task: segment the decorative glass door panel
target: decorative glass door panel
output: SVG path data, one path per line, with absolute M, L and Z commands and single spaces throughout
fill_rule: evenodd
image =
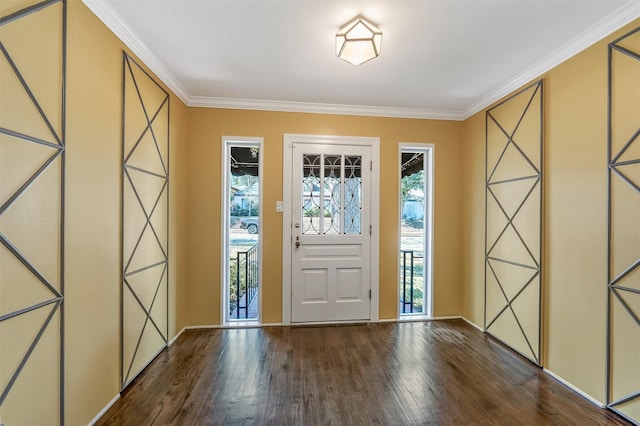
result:
M 303 154 L 302 196 L 302 235 L 332 235 L 361 234 L 362 197 L 361 156 Z

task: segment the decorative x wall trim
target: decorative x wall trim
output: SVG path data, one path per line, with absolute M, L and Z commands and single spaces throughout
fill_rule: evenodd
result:
M 609 125 L 608 136 L 608 285 L 607 402 L 608 407 L 640 425 L 640 27 L 609 44 L 608 121 Z
M 540 366 L 541 249 L 542 215 L 542 192 L 543 104 L 542 81 L 537 81 L 486 112 L 485 269 L 485 330 Z
M 65 146 L 66 14 L 66 1 L 53 0 L 36 3 L 20 10 L 11 11 L 11 5 L 6 5 L 9 14 L 0 17 L 0 111 L 0 249 L 0 339 L 2 346 L 0 369 L 0 424 L 64 424 L 64 204 Z M 26 407 L 21 399 L 26 394 L 30 396 L 31 405 Z M 46 32 L 46 37 L 34 37 L 35 29 Z
M 123 63 L 123 134 L 122 243 L 123 261 L 122 284 L 122 362 L 121 385 L 123 390 L 168 343 L 168 282 L 169 148 L 169 94 L 132 58 L 124 52 Z

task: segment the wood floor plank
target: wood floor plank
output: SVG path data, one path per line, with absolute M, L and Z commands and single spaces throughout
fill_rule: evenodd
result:
M 461 320 L 446 321 L 315 327 L 280 327 L 245 329 L 187 330 L 143 372 L 99 421 L 99 425 L 480 425 L 630 425 L 624 419 L 609 411 L 598 408 L 553 379 L 523 358 Z

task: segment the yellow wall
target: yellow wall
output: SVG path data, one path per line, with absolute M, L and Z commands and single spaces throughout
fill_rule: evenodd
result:
M 490 181 L 487 189 L 486 228 L 487 250 L 485 308 L 485 330 L 536 363 L 540 365 L 540 305 L 541 281 L 539 265 L 541 261 L 541 211 L 542 121 L 542 83 L 538 81 L 488 111 L 490 118 L 487 122 L 487 164 Z M 512 137 L 511 143 L 505 133 Z
M 398 147 L 399 142 L 435 143 L 435 207 L 434 316 L 459 315 L 461 309 L 460 290 L 462 268 L 461 257 L 462 191 L 459 159 L 461 155 L 461 126 L 460 122 L 268 112 L 194 108 L 190 110 L 189 147 L 188 242 L 189 324 L 220 324 L 220 294 L 221 136 L 264 136 L 263 240 L 263 323 L 280 323 L 282 307 L 282 216 L 275 212 L 275 201 L 282 200 L 283 134 L 290 133 L 381 137 L 381 180 L 380 197 L 383 201 L 380 210 L 381 233 L 380 246 L 380 319 L 392 319 L 397 317 L 398 217 L 399 164 Z
M 545 74 L 545 127 L 544 202 L 543 327 L 543 366 L 599 401 L 605 401 L 605 382 L 607 251 L 606 221 L 607 203 L 606 188 L 607 170 L 607 44 L 639 25 L 637 20 Z M 464 201 L 465 209 L 463 315 L 479 326 L 483 325 L 484 249 L 485 110 L 464 121 Z M 629 113 L 637 113 L 637 105 L 628 105 Z
M 462 315 L 480 327 L 483 327 L 484 306 L 485 248 L 484 220 L 485 212 L 484 208 L 485 198 L 485 111 L 467 119 L 463 124 L 463 137 L 464 143 L 462 168 L 463 174 L 463 280 L 464 286 L 462 292 Z
M 80 1 L 70 1 L 69 5 L 68 26 L 67 127 L 68 131 L 67 160 L 66 309 L 67 397 L 67 420 L 70 425 L 86 423 L 119 392 L 120 362 L 120 223 L 121 194 L 122 52 L 124 46 Z M 170 339 L 185 325 L 183 298 L 186 290 L 185 250 L 186 218 L 183 209 L 186 187 L 187 108 L 177 97 L 171 96 L 170 136 L 170 278 L 169 331 Z
M 120 283 L 121 267 L 120 250 L 121 196 L 122 53 L 124 46 L 79 0 L 68 2 L 67 128 L 66 163 L 65 308 L 66 422 L 70 425 L 86 424 L 119 392 L 120 371 Z M 186 325 L 186 271 L 185 266 L 186 244 L 186 160 L 188 109 L 177 97 L 171 96 L 171 113 L 170 260 L 171 264 L 170 277 L 169 334 L 170 338 Z M 44 27 L 29 29 L 29 34 L 44 36 Z M 35 414 L 32 398 L 27 398 L 23 403 Z M 48 385 L 41 380 L 34 383 L 37 389 Z M 3 284 L 13 278 L 2 273 Z M 36 67 L 31 67 L 30 73 L 44 72 Z M 7 350 L 9 342 L 3 341 L 3 349 Z
M 68 24 L 67 126 L 68 132 L 67 159 L 66 310 L 67 396 L 67 421 L 71 424 L 86 423 L 119 392 L 120 362 L 120 232 L 121 185 L 122 61 L 123 44 L 79 1 L 70 1 L 69 5 Z M 186 289 L 185 249 L 186 219 L 184 208 L 186 185 L 187 107 L 173 95 L 170 101 L 170 268 L 169 337 L 174 336 L 186 323 L 184 302 Z
M 275 212 L 275 201 L 282 199 L 282 135 L 288 133 L 369 136 L 381 137 L 381 167 L 380 318 L 395 319 L 397 307 L 398 211 L 398 143 L 403 142 L 435 143 L 435 243 L 434 252 L 435 316 L 460 315 L 482 326 L 484 285 L 484 111 L 462 122 L 188 108 L 174 95 L 171 99 L 170 288 L 170 337 L 187 325 L 219 324 L 220 266 L 221 136 L 264 136 L 264 153 L 263 322 L 281 323 L 282 229 L 281 215 Z M 78 0 L 70 0 L 68 19 L 66 242 L 66 424 L 87 424 L 119 391 L 120 315 L 120 228 L 122 43 Z M 546 116 L 545 193 L 545 257 L 544 366 L 599 400 L 604 400 L 604 380 L 606 253 L 606 43 L 614 38 L 609 37 L 545 75 Z
M 59 141 L 63 132 L 60 112 L 62 72 L 60 58 L 62 50 L 62 4 L 55 4 L 35 15 L 0 26 L 0 41 L 40 106 L 51 125 L 50 131 L 3 54 L 0 60 L 0 127 L 48 142 L 56 148 L 33 143 L 26 138 L 0 133 L 0 205 L 4 205 L 21 187 L 25 189 L 0 216 L 0 231 L 28 263 L 33 266 L 50 286 L 50 290 L 7 249 L 4 244 L 0 244 L 0 315 L 15 314 L 27 307 L 27 311 L 0 322 L 0 390 L 2 397 L 0 408 L 0 424 L 43 424 L 47 422 L 57 422 L 59 418 L 61 323 L 59 294 L 62 288 L 60 238 L 62 205 L 61 194 L 62 147 Z M 11 381 L 16 370 L 29 351 L 30 344 L 42 333 L 15 383 Z M 1 2 L 0 14 L 4 15 L 21 7 L 25 3 Z M 38 176 L 30 185 L 22 187 L 33 176 Z M 46 169 L 40 169 L 47 160 L 53 160 Z M 41 34 L 30 33 L 33 28 L 40 28 Z M 11 382 L 11 388 L 5 399 L 4 392 Z M 39 302 L 53 302 L 37 307 Z

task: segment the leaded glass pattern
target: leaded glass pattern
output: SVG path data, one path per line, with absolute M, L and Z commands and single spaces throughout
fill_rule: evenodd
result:
M 362 157 L 358 156 L 303 154 L 302 201 L 302 235 L 356 235 L 361 234 L 362 197 L 362 179 L 361 175 Z
M 345 187 L 344 210 L 344 234 L 361 234 L 362 198 L 362 179 L 361 175 L 362 159 L 360 156 L 347 156 L 345 159 Z
M 340 155 L 333 156 L 325 156 L 324 161 L 325 168 L 324 181 L 324 198 L 326 201 L 323 206 L 324 213 L 323 218 L 324 225 L 323 234 L 335 235 L 341 233 L 341 222 L 342 190 L 341 178 L 342 174 L 342 159 Z
M 305 154 L 303 157 L 303 178 L 302 185 L 303 195 L 302 200 L 303 204 L 302 209 L 303 218 L 302 223 L 303 223 L 302 234 L 307 235 L 320 235 L 320 199 L 318 195 L 320 191 L 319 190 L 321 170 L 321 155 L 309 155 Z

